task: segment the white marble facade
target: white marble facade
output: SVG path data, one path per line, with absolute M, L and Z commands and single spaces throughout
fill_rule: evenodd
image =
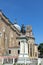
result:
M 28 44 L 26 39 L 25 36 L 24 37 L 20 37 L 19 42 L 20 40 L 20 52 L 17 63 L 22 63 L 26 64 L 27 63 L 31 63 L 30 59 L 29 61 L 28 49 Z

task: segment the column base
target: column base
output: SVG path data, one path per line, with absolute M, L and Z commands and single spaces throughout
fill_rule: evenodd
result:
M 29 58 L 28 54 L 20 54 L 18 58 L 17 64 L 18 63 L 23 64 L 28 64 L 32 63 Z

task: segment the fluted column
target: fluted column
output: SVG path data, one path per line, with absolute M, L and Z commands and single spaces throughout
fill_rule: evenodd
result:
M 25 48 L 25 54 L 28 54 L 28 44 L 25 42 L 27 41 L 24 42 Z
M 27 45 L 26 41 L 21 41 L 20 44 L 20 54 L 28 54 L 28 43 Z
M 20 54 L 24 54 L 24 44 L 21 40 L 20 43 Z

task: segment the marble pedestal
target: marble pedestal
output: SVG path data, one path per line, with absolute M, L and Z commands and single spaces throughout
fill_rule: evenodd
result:
M 23 64 L 27 64 L 31 63 L 30 58 L 29 60 L 28 49 L 28 43 L 25 41 L 27 41 L 25 37 L 22 37 L 22 40 L 20 37 L 20 52 L 17 63 Z

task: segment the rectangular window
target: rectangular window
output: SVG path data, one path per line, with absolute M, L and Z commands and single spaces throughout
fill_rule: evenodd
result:
M 9 54 L 11 54 L 11 50 L 9 50 Z
M 18 54 L 20 54 L 20 50 L 18 50 Z

